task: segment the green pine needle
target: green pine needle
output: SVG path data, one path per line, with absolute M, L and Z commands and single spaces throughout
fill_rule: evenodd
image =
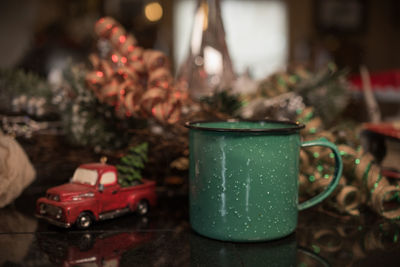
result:
M 145 168 L 145 164 L 148 160 L 147 154 L 148 152 L 148 143 L 142 143 L 142 144 L 129 148 L 128 154 L 120 159 L 120 163 L 116 166 L 118 171 L 119 177 L 119 182 L 122 187 L 131 186 L 137 181 L 142 179 L 141 171 Z

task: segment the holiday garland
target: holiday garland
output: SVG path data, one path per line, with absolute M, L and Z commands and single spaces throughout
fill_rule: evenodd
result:
M 182 100 L 186 99 L 186 94 L 178 90 L 174 87 L 172 76 L 170 72 L 167 57 L 159 51 L 144 49 L 136 44 L 137 42 L 133 35 L 126 32 L 122 26 L 112 18 L 108 17 L 104 17 L 97 21 L 95 28 L 96 35 L 99 37 L 99 42 L 106 43 L 98 54 L 94 54 L 89 57 L 94 69 L 86 75 L 86 80 L 89 86 L 95 93 L 98 99 L 102 102 L 114 107 L 118 116 L 131 116 L 145 118 L 153 117 L 160 122 L 169 124 L 176 123 L 180 117 L 180 109 Z
M 334 195 L 331 197 L 330 206 L 341 212 L 353 215 L 359 215 L 359 207 L 363 204 L 367 204 L 376 212 L 382 216 L 389 219 L 396 219 L 400 218 L 400 206 L 399 197 L 400 189 L 398 184 L 387 177 L 381 176 L 381 169 L 371 154 L 366 152 L 359 146 L 355 149 L 351 146 L 347 144 L 340 144 L 339 135 L 334 133 L 334 129 L 323 130 L 322 120 L 315 116 L 312 108 L 307 108 L 299 112 L 298 121 L 305 123 L 306 127 L 302 133 L 304 139 L 309 140 L 321 137 L 325 138 L 332 142 L 339 144 L 338 147 L 343 160 L 343 175 Z M 317 147 L 313 147 L 306 151 L 302 151 L 300 156 L 302 163 L 302 173 L 300 177 L 300 187 L 305 195 L 314 195 L 323 190 L 330 183 L 332 176 L 333 154 L 325 149 Z M 350 136 L 355 136 L 353 129 L 348 128 L 346 133 L 341 132 L 340 135 L 347 135 L 351 144 L 350 139 L 358 139 Z M 388 202 L 392 202 L 392 206 L 389 210 L 384 207 Z

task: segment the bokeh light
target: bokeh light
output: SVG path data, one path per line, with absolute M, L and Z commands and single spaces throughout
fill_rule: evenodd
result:
M 158 21 L 162 18 L 163 14 L 163 10 L 161 5 L 157 2 L 152 2 L 145 5 L 144 12 L 146 17 L 149 21 L 154 22 Z

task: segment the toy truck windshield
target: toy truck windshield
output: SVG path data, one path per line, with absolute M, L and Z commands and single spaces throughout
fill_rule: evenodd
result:
M 74 173 L 74 174 L 71 180 L 72 183 L 88 184 L 92 186 L 95 186 L 98 178 L 98 172 L 94 170 L 86 169 L 82 168 L 78 168 Z

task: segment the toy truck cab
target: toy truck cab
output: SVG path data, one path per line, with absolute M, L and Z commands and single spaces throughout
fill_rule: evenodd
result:
M 83 229 L 87 228 L 95 221 L 112 218 L 130 212 L 136 211 L 141 215 L 147 214 L 150 206 L 154 206 L 156 201 L 155 186 L 155 182 L 143 179 L 141 184 L 128 187 L 121 187 L 118 183 L 117 171 L 115 166 L 99 163 L 93 163 L 89 164 L 84 164 L 77 168 L 69 183 L 54 187 L 47 190 L 46 197 L 39 198 L 37 202 L 37 216 L 46 220 L 55 225 L 68 228 L 75 224 L 78 228 Z

